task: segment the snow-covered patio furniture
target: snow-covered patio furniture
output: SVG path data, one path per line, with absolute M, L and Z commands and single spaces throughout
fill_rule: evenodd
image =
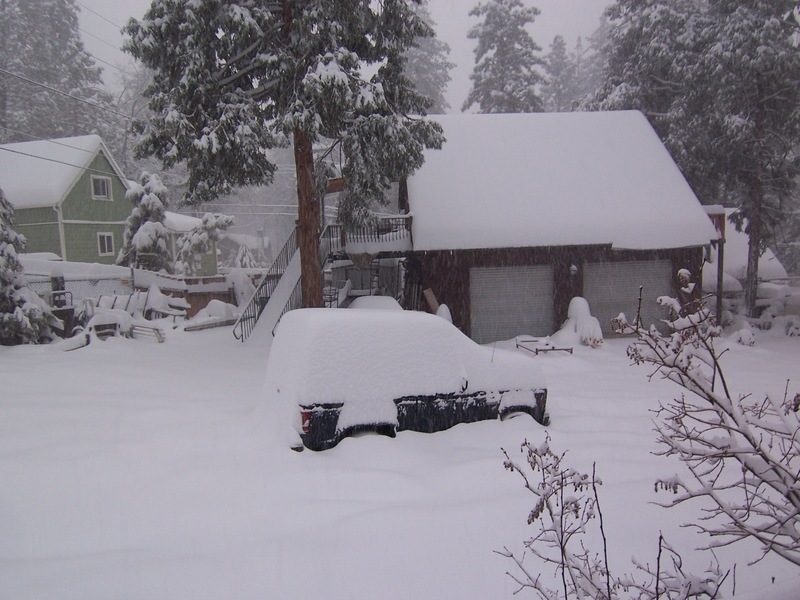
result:
M 391 310 L 302 309 L 286 313 L 277 327 L 268 362 L 265 389 L 268 402 L 279 402 L 296 432 L 294 447 L 321 450 L 333 447 L 346 437 L 363 432 L 372 432 L 392 436 L 403 430 L 434 432 L 462 423 L 501 418 L 514 413 L 527 413 L 540 423 L 547 423 L 546 405 L 547 393 L 544 377 L 538 366 L 526 356 L 514 352 L 477 345 L 446 320 L 427 313 Z

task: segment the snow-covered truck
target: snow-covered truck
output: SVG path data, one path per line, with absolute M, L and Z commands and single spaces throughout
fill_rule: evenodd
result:
M 514 352 L 476 344 L 443 318 L 422 312 L 405 311 L 330 309 L 302 309 L 288 312 L 278 325 L 270 352 L 265 383 L 266 400 L 281 403 L 283 415 L 292 422 L 296 433 L 294 447 L 321 450 L 333 447 L 346 437 L 367 431 L 392 436 L 403 430 L 427 432 L 441 431 L 457 424 L 504 417 L 525 412 L 544 425 L 549 420 L 546 411 L 547 391 L 543 374 L 531 358 Z

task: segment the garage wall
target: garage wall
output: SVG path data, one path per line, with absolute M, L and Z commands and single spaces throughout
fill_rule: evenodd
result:
M 480 344 L 509 339 L 521 334 L 541 336 L 549 335 L 553 330 L 553 292 L 554 286 L 553 267 L 549 265 L 536 266 L 494 267 L 470 268 L 471 338 Z
M 487 329 L 473 334 L 473 302 L 483 302 L 480 293 L 473 299 L 471 273 L 476 269 L 502 269 L 498 273 L 511 274 L 510 268 L 550 268 L 551 288 L 543 287 L 544 276 L 539 272 L 536 291 L 532 292 L 523 289 L 499 291 L 500 297 L 496 305 L 489 302 L 490 308 L 476 309 L 495 313 L 493 326 L 491 337 L 509 339 L 518 334 L 550 335 L 566 320 L 569 302 L 575 296 L 588 297 L 593 313 L 603 324 L 604 332 L 610 333 L 610 320 L 624 310 L 631 319 L 635 316 L 639 284 L 645 285 L 644 311 L 651 319 L 658 316 L 655 300 L 658 295 L 673 295 L 672 282 L 679 268 L 686 268 L 695 273 L 699 273 L 703 255 L 702 248 L 695 248 L 654 251 L 622 251 L 600 246 L 564 247 L 554 248 L 528 248 L 423 252 L 411 254 L 408 262 L 409 274 L 419 291 L 431 287 L 439 302 L 448 304 L 455 326 L 474 339 L 485 339 L 490 335 Z M 530 324 L 531 332 L 519 330 L 509 333 L 498 317 L 499 306 L 513 306 L 513 298 L 533 297 L 539 291 L 550 295 L 552 309 L 550 331 L 545 331 L 546 321 L 540 320 Z M 569 274 L 573 264 L 578 267 L 577 274 Z M 479 322 L 476 326 L 487 327 Z
M 623 311 L 630 322 L 634 321 L 638 307 L 639 287 L 643 285 L 642 316 L 645 325 L 648 326 L 666 316 L 667 312 L 657 306 L 656 301 L 659 296 L 674 296 L 672 285 L 673 263 L 669 260 L 647 260 L 645 261 L 632 261 L 585 263 L 583 276 L 584 288 L 583 294 L 588 302 L 592 313 L 600 322 L 604 335 L 612 334 L 610 321 Z

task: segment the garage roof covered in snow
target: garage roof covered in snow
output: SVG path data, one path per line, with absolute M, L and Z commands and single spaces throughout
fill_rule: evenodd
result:
M 643 114 L 633 111 L 518 114 L 447 115 L 431 117 L 442 125 L 447 142 L 442 150 L 426 150 L 424 166 L 408 180 L 409 202 L 413 218 L 414 250 L 429 250 L 530 247 L 599 244 L 621 249 L 660 249 L 701 246 L 716 238 L 715 230 L 687 182 Z
M 53 206 L 62 202 L 72 187 L 86 170 L 102 175 L 112 175 L 112 173 L 92 171 L 89 166 L 101 150 L 121 180 L 127 182 L 100 137 L 96 135 L 81 136 L 48 140 L 40 140 L 0 145 L 0 184 L 7 198 L 15 208 L 28 208 L 46 206 Z

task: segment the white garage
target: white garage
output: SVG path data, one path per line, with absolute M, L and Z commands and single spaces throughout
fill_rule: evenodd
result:
M 668 315 L 655 304 L 658 296 L 674 296 L 671 283 L 672 265 L 670 260 L 632 261 L 587 263 L 584 268 L 583 293 L 588 302 L 592 313 L 600 322 L 605 336 L 611 333 L 611 320 L 624 311 L 630 323 L 634 320 L 638 307 L 639 290 L 642 286 L 642 317 L 646 326 Z
M 554 288 L 553 267 L 549 265 L 533 266 L 493 267 L 478 267 L 470 269 L 471 338 L 479 343 L 489 343 L 494 341 L 510 339 L 521 334 L 545 336 L 553 333 L 553 308 Z

